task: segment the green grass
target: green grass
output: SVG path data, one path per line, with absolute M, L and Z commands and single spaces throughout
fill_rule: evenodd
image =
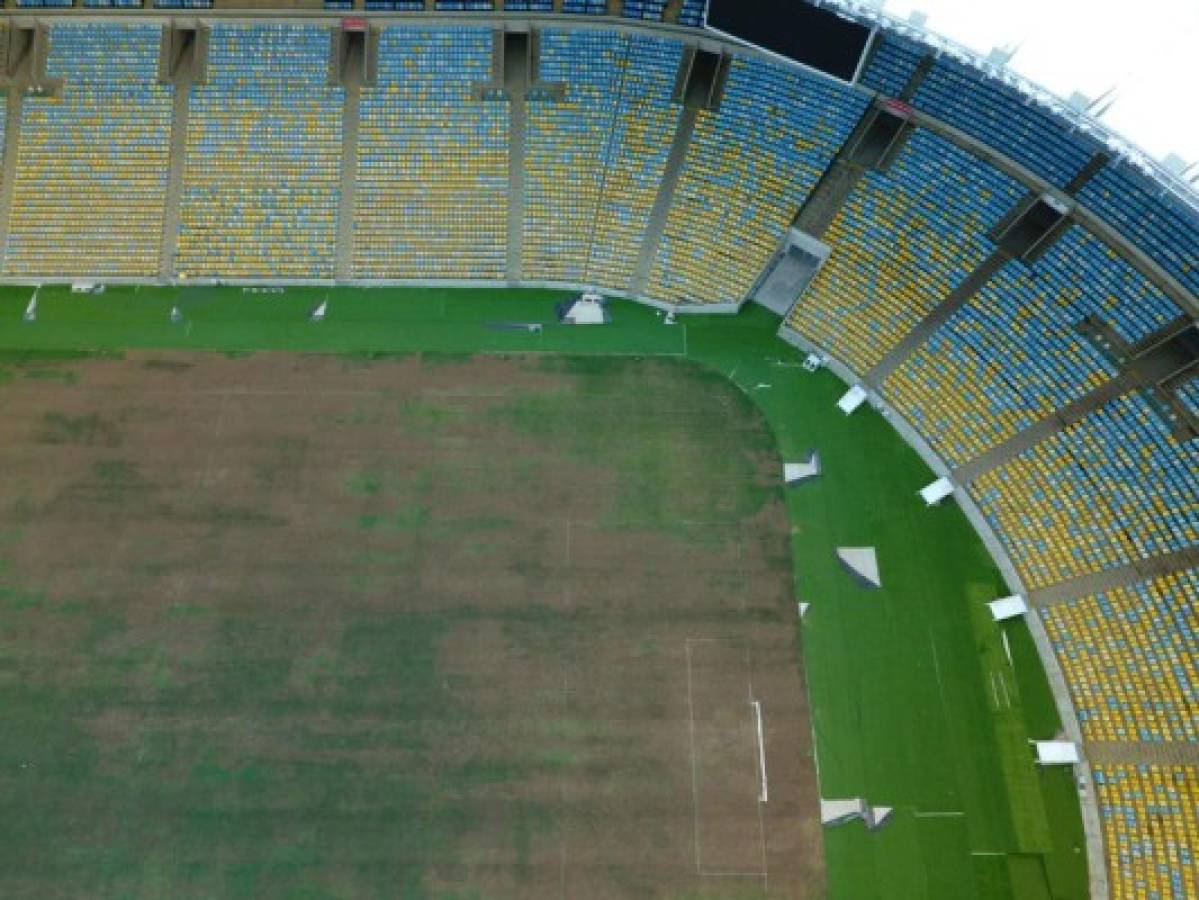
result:
M 357 290 L 297 289 L 278 295 L 254 295 L 230 288 L 116 288 L 80 299 L 64 287 L 42 288 L 37 323 L 20 322 L 30 288 L 0 288 L 0 373 L 9 378 L 56 371 L 55 363 L 91 354 L 103 358 L 131 348 L 181 348 L 244 352 L 268 349 L 336 353 L 362 363 L 420 352 L 429 365 L 470 353 L 558 354 L 543 365 L 595 373 L 594 390 L 630 390 L 604 377 L 607 354 L 685 359 L 738 386 L 767 418 L 784 459 L 815 446 L 825 461 L 824 477 L 787 493 L 797 599 L 813 604 L 802 629 L 823 789 L 827 797 L 858 796 L 897 808 L 893 824 L 874 834 L 855 824 L 825 832 L 831 899 L 842 900 L 1084 898 L 1087 890 L 1078 801 L 1068 773 L 1036 771 L 1026 739 L 1054 734 L 1060 724 L 1030 636 L 1022 623 L 1005 625 L 1013 666 L 982 604 L 1005 592 L 1001 576 L 955 504 L 926 510 L 915 493 L 931 474 L 881 417 L 869 410 L 845 418 L 833 406 L 844 387 L 829 374 L 806 375 L 797 366 L 799 355 L 775 337 L 776 319 L 753 307 L 736 317 L 697 317 L 667 328 L 651 309 L 616 303 L 614 326 L 563 329 L 552 322 L 552 303 L 563 295 L 546 291 Z M 681 516 L 698 520 L 709 510 L 671 506 L 685 474 L 699 462 L 672 460 L 667 432 L 661 446 L 632 449 L 617 462 L 637 489 L 622 499 L 618 520 L 667 528 Z M 446 700 L 430 675 L 426 638 L 440 626 L 434 617 L 347 634 L 343 651 L 386 667 L 398 679 L 428 681 L 430 702 Z M 515 400 L 503 413 L 507 422 L 585 458 L 600 430 L 637 427 L 635 394 L 630 394 L 629 416 L 621 421 L 593 420 L 560 397 Z M 378 790 L 395 794 L 395 808 L 420 809 L 429 830 L 414 832 L 398 822 L 379 823 L 400 854 L 429 848 L 451 812 L 420 784 L 399 774 Z M 185 776 L 197 799 L 188 827 L 195 831 L 256 825 L 218 820 L 198 800 L 218 784 L 252 784 L 278 776 L 266 771 L 229 771 L 216 759 Z M 87 747 L 48 714 L 7 723 L 6 763 L 34 755 L 40 745 Z M 885 589 L 865 592 L 848 581 L 832 553 L 839 544 L 877 546 Z M 336 853 L 340 847 L 281 847 L 278 859 L 237 869 L 228 896 L 245 896 L 308 853 Z M 53 442 L 108 443 L 103 421 L 47 418 L 44 439 Z M 346 472 L 345 490 L 372 501 L 389 491 L 419 502 L 420 485 L 384 485 L 371 472 Z M 702 463 L 704 475 L 743 485 L 734 502 L 744 510 L 761 500 L 746 473 L 716 458 Z M 245 683 L 237 627 L 229 626 L 230 679 L 211 688 L 222 702 L 236 703 Z M 365 530 L 422 528 L 419 503 L 404 516 L 389 508 L 363 514 Z M 64 787 L 100 776 L 84 751 L 43 762 L 62 771 Z M 141 866 L 148 886 L 165 859 L 64 860 L 65 865 Z M 137 660 L 160 691 L 172 691 L 168 660 Z M 37 852 L 40 825 L 29 821 L 9 842 L 14 852 Z M 441 414 L 416 405 L 405 412 L 416 428 L 436 430 Z M 327 321 L 309 324 L 306 313 L 326 296 L 331 300 Z M 55 696 L 24 697 L 20 709 L 53 709 Z M 541 333 L 498 329 L 498 322 L 541 322 Z M 307 673 L 315 685 L 332 676 L 316 658 Z M 3 598 L 11 611 L 37 599 L 9 592 Z M 98 478 L 118 483 L 128 475 L 116 462 Z M 83 640 L 106 641 L 123 626 L 117 622 Z M 201 609 L 170 612 L 185 626 Z M 488 522 L 463 523 L 464 533 L 489 531 Z M 170 325 L 167 313 L 178 304 L 186 322 Z M 321 772 L 320 783 L 336 789 L 338 772 Z M 411 883 L 394 886 L 398 896 L 417 895 Z M 256 683 L 269 685 L 276 674 L 253 672 Z M 147 735 L 147 759 L 154 759 L 153 735 Z M 525 829 L 542 827 L 531 813 Z

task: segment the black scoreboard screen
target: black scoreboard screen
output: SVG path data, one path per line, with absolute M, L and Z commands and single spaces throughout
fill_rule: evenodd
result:
M 852 80 L 868 44 L 871 31 L 869 27 L 843 18 L 828 10 L 813 6 L 801 0 L 710 0 L 707 23 L 712 28 L 847 81 Z

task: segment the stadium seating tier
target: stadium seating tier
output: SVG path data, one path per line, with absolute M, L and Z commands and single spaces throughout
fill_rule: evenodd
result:
M 1199 767 L 1144 765 L 1098 765 L 1094 770 L 1099 807 L 1105 833 L 1111 877 L 1109 884 L 1112 900 L 1191 900 L 1199 895 Z
M 808 72 L 756 57 L 734 57 L 719 110 L 700 110 L 652 270 L 647 295 L 656 300 L 683 303 L 729 303 L 743 300 L 774 253 L 797 212 L 864 111 L 867 99 L 845 86 Z
M 979 478 L 971 489 L 987 521 L 996 531 L 1015 565 L 1029 586 L 1039 587 L 1198 545 L 1199 534 L 1199 440 L 1179 441 L 1142 395 L 1134 392 L 1113 400 L 1082 419 Z
M 1088 740 L 1132 742 L 1199 742 L 1199 591 L 1199 570 L 1189 570 L 1051 607 L 1042 611 L 1047 631 L 1067 679 L 1084 734 Z
M 330 278 L 334 270 L 341 171 L 344 89 L 329 85 L 329 28 L 305 25 L 219 25 L 211 27 L 206 83 L 192 86 L 178 246 L 177 271 L 188 277 L 231 278 L 259 277 Z
M 1021 186 L 1003 174 L 930 132 L 916 131 L 886 172 L 867 172 L 822 238 L 832 249 L 832 254 L 790 316 L 788 324 L 821 346 L 836 349 L 840 359 L 864 375 L 994 249 L 985 234 L 1021 196 Z
M 480 100 L 477 87 L 490 81 L 493 50 L 492 30 L 478 27 L 388 27 L 380 34 L 377 85 L 361 89 L 353 271 L 358 278 L 418 279 L 423 278 L 497 280 L 505 276 L 507 253 L 509 111 L 506 99 Z
M 24 97 L 4 273 L 16 276 L 64 276 L 155 277 L 159 276 L 174 90 L 157 82 L 161 26 L 65 22 L 51 27 L 47 75 L 62 82 L 59 95 Z

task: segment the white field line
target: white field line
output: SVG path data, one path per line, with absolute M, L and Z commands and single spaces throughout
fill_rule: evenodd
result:
M 964 811 L 917 811 L 912 812 L 915 818 L 948 818 L 965 817 Z
M 756 871 L 741 871 L 719 872 L 706 871 L 698 873 L 703 877 L 708 878 L 731 878 L 740 877 L 762 879 L 766 877 L 765 873 Z
M 756 702 L 752 680 L 751 650 L 746 646 L 745 651 L 745 659 L 747 686 L 749 699 L 754 705 L 757 711 L 757 728 L 759 752 L 759 758 L 761 769 L 761 793 L 757 807 L 761 860 L 762 869 L 761 873 L 764 891 L 769 889 L 768 859 L 765 830 L 765 823 L 763 807 L 766 799 L 766 776 L 764 742 L 760 701 Z
M 562 900 L 566 900 L 568 895 L 567 886 L 567 835 L 563 832 L 559 833 L 559 893 Z M 564 716 L 569 714 L 571 685 L 570 677 L 573 654 L 568 654 L 563 657 L 562 677 L 562 712 Z M 564 767 L 559 778 L 559 802 L 565 811 L 567 804 L 566 771 Z M 564 607 L 568 612 L 573 609 L 573 598 L 572 587 L 568 579 L 563 591 Z M 569 517 L 566 521 L 567 530 L 566 553 L 567 568 L 570 569 L 571 553 L 571 523 Z
M 704 871 L 702 863 L 699 815 L 698 770 L 698 760 L 695 744 L 694 698 L 691 643 L 723 643 L 723 638 L 685 638 L 685 647 L 689 715 L 688 719 L 693 801 L 693 828 L 697 876 L 705 878 L 763 878 L 764 885 L 768 885 L 768 872 L 766 866 L 765 828 L 761 805 L 764 799 L 760 797 L 758 812 L 763 867 L 761 871 Z M 765 785 L 765 766 L 763 732 L 761 723 L 760 704 L 751 700 L 758 712 L 759 755 L 763 785 Z M 748 671 L 748 649 L 746 649 L 747 681 L 750 697 L 753 696 L 752 680 Z
M 937 651 L 935 639 L 931 628 L 928 633 L 934 668 L 939 694 L 942 704 L 945 704 L 945 694 L 942 676 L 939 664 L 939 657 Z
M 685 650 L 687 666 L 688 703 L 689 711 L 689 735 L 693 801 L 693 825 L 696 868 L 697 874 L 702 875 L 702 870 L 698 810 L 698 768 L 696 756 L 692 666 L 691 659 L 690 638 L 685 641 Z
M 768 803 L 768 795 L 767 774 L 761 705 L 760 701 L 753 701 L 752 705 L 755 712 L 758 747 L 759 753 L 760 787 L 759 803 Z

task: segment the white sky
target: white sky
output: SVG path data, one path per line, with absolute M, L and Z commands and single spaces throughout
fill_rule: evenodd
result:
M 1189 164 L 1199 162 L 1199 0 L 965 0 L 885 0 L 884 10 L 904 20 L 913 9 L 929 15 L 925 27 L 984 53 L 995 47 L 1020 47 L 1008 66 L 1066 99 L 1076 90 L 1093 99 L 1115 87 L 1115 102 L 1100 120 L 1160 160 L 1172 151 Z

